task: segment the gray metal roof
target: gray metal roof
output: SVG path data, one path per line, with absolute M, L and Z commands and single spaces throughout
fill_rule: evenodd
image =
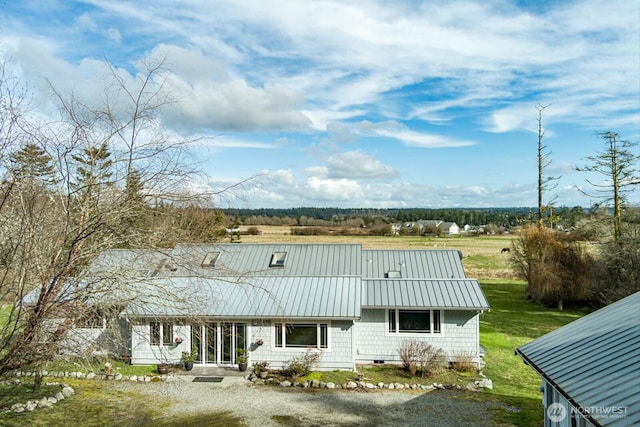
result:
M 178 268 L 173 274 L 165 273 L 172 276 L 189 275 L 224 276 L 244 275 L 281 276 L 361 276 L 361 264 L 362 250 L 360 245 L 342 244 L 241 244 L 178 244 L 170 254 L 171 260 Z M 209 252 L 220 252 L 214 268 L 202 268 L 202 262 Z M 277 252 L 287 252 L 283 267 L 270 267 L 271 256 Z
M 111 249 L 102 251 L 91 263 L 83 274 L 83 277 L 95 277 L 106 278 L 111 277 L 120 278 L 125 277 L 129 278 L 136 277 L 151 277 L 157 274 L 159 270 L 165 263 L 171 250 L 139 249 Z
M 389 279 L 379 280 L 364 280 L 364 287 L 362 304 L 364 308 L 397 307 L 428 308 L 455 309 L 484 310 L 489 309 L 489 304 L 476 279 L 401 279 L 395 280 Z
M 402 278 L 413 279 L 413 278 L 430 279 L 444 278 L 451 279 L 466 278 L 462 264 L 460 251 L 449 249 L 430 249 L 426 250 L 362 250 L 363 264 L 362 273 L 364 278 L 384 278 L 387 271 L 400 271 Z
M 356 277 L 246 277 L 242 280 L 237 277 L 218 278 L 185 277 L 181 278 L 166 278 L 149 280 L 143 290 L 140 286 L 135 290 L 138 302 L 133 302 L 124 310 L 126 316 L 168 316 L 185 317 L 198 316 L 250 318 L 349 318 L 354 319 L 360 317 L 361 290 L 361 279 Z
M 625 418 L 595 418 L 603 426 L 625 426 L 640 425 L 640 291 L 626 298 L 601 309 L 539 338 L 515 350 L 530 365 L 553 384 L 564 394 L 581 407 L 627 407 Z

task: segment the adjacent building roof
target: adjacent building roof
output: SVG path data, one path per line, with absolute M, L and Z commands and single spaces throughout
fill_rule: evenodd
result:
M 418 280 L 414 279 L 382 280 L 364 280 L 363 303 L 363 308 L 402 307 L 451 309 L 480 310 L 489 310 L 489 304 L 476 279 L 444 279 Z
M 625 426 L 640 425 L 640 291 L 543 336 L 517 349 L 516 352 L 571 403 L 578 408 L 599 408 L 626 407 L 625 417 L 617 418 L 599 418 L 594 415 L 596 425 L 609 426 Z

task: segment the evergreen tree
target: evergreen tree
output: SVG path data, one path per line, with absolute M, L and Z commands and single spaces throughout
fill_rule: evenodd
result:
M 28 143 L 19 150 L 10 155 L 11 171 L 15 182 L 27 183 L 31 184 L 38 183 L 46 185 L 56 183 L 56 178 L 52 158 L 44 149 L 33 143 Z
M 601 133 L 600 137 L 604 140 L 605 149 L 593 156 L 589 156 L 584 159 L 590 163 L 585 166 L 575 168 L 579 171 L 595 172 L 605 177 L 604 183 L 595 183 L 587 179 L 588 183 L 595 189 L 596 194 L 590 194 L 583 192 L 591 197 L 600 199 L 602 204 L 613 203 L 613 218 L 614 240 L 619 240 L 621 236 L 621 213 L 627 201 L 626 194 L 631 190 L 630 186 L 637 183 L 640 178 L 638 174 L 638 161 L 640 157 L 631 150 L 637 145 L 621 139 L 616 132 L 609 131 Z

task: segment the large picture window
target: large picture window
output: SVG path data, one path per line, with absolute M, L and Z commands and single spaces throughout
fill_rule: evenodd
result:
M 441 314 L 440 310 L 414 310 L 390 309 L 388 312 L 388 333 L 427 334 L 431 333 L 436 334 L 441 334 Z
M 275 347 L 280 348 L 309 348 L 328 349 L 328 324 L 304 323 L 289 324 L 279 323 L 275 323 Z
M 154 322 L 150 322 L 150 344 L 153 346 L 169 346 L 173 345 L 173 325 L 168 323 Z

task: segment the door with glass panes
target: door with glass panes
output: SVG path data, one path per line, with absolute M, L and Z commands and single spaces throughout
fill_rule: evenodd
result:
M 200 364 L 217 364 L 221 365 L 236 364 L 237 349 L 246 349 L 246 323 L 222 322 L 208 322 L 200 324 L 191 324 L 191 331 L 192 352 L 194 353 L 194 362 Z

